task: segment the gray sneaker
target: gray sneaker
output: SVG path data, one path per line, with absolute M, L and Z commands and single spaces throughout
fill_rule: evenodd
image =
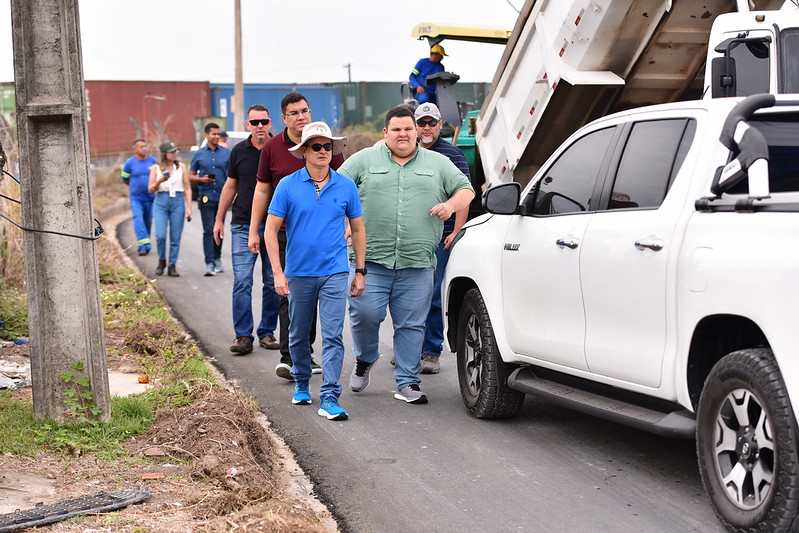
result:
M 214 267 L 214 263 L 209 263 L 205 265 L 207 266 L 206 267 L 204 275 L 206 277 L 210 277 L 215 275 Z
M 402 400 L 408 403 L 421 404 L 426 404 L 427 400 L 426 396 L 420 389 L 419 384 L 412 384 L 405 387 L 393 395 L 395 399 Z
M 438 355 L 426 353 L 421 356 L 421 374 L 436 374 L 440 372 L 440 363 Z
M 213 263 L 213 269 L 214 273 L 223 273 L 224 271 L 222 264 L 221 259 L 215 259 Z
M 374 363 L 368 363 L 361 360 L 356 360 L 356 364 L 351 374 L 349 382 L 351 390 L 354 392 L 360 392 L 366 389 L 369 384 L 369 378 L 370 370 Z

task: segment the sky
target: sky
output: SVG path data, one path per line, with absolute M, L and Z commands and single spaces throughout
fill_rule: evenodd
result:
M 418 59 L 429 55 L 428 43 L 411 38 L 412 27 L 422 22 L 512 29 L 524 0 L 430 0 L 426 2 L 387 0 L 242 0 L 243 79 L 245 83 L 307 83 L 405 80 Z M 170 80 L 230 83 L 234 82 L 234 0 L 79 0 L 84 78 L 90 80 Z M 445 41 L 444 46 L 448 55 L 443 62 L 447 70 L 458 74 L 463 82 L 490 82 L 503 50 L 501 45 Z M 0 0 L 0 82 L 13 81 L 13 46 L 11 32 L 11 0 Z

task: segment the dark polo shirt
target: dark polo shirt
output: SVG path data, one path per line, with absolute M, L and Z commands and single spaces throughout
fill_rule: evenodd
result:
M 227 176 L 236 180 L 236 196 L 232 206 L 232 219 L 231 224 L 239 224 L 250 225 L 253 197 L 256 184 L 256 175 L 260 159 L 261 150 L 252 145 L 252 135 L 232 148 L 228 165 Z

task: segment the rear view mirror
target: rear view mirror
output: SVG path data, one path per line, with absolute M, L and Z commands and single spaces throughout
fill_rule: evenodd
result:
M 500 184 L 490 188 L 483 193 L 482 200 L 482 206 L 485 211 L 493 214 L 506 215 L 515 214 L 518 210 L 521 192 L 521 184 L 514 182 Z
M 718 57 L 712 59 L 711 67 L 712 93 L 712 98 L 729 97 L 735 96 L 737 91 L 736 82 L 736 63 L 734 58 L 730 57 Z

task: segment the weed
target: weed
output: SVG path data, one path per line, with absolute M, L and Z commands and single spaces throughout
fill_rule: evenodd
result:
M 25 401 L 13 400 L 11 391 L 0 391 L 0 453 L 9 453 L 25 456 L 34 456 L 39 450 L 46 449 L 58 450 L 67 455 L 72 455 L 78 450 L 96 452 L 101 458 L 110 459 L 118 458 L 123 452 L 122 443 L 133 436 L 141 434 L 151 427 L 154 417 L 154 412 L 151 403 L 141 395 L 122 398 L 118 397 L 111 397 L 112 417 L 106 425 L 98 422 L 84 424 L 59 424 L 52 420 L 35 421 L 32 403 Z
M 4 328 L 0 328 L 0 338 L 9 339 L 17 337 L 25 337 L 29 336 L 27 310 L 27 303 L 25 294 L 16 288 L 6 283 L 3 278 L 0 278 L 0 318 L 4 323 Z

